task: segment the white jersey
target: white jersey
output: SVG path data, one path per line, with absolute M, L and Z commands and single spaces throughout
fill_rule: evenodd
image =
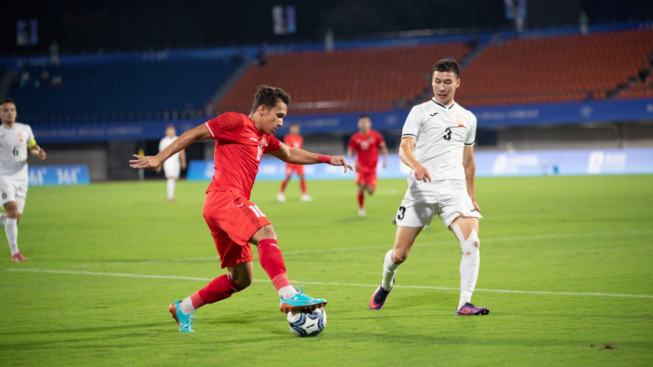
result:
M 169 146 L 172 142 L 178 138 L 177 136 L 171 137 L 166 136 L 160 140 L 159 149 L 160 153 L 162 151 Z M 173 155 L 167 159 L 165 163 L 171 162 L 172 163 L 179 165 L 180 163 L 180 153 L 178 152 Z
M 0 177 L 14 181 L 26 184 L 28 183 L 28 166 L 27 162 L 28 154 L 28 147 L 35 145 L 34 136 L 30 126 L 26 124 L 16 122 L 13 128 L 9 128 L 3 124 L 0 127 Z
M 415 137 L 416 143 L 413 151 L 415 158 L 429 171 L 432 181 L 451 180 L 465 180 L 465 176 L 463 164 L 463 151 L 465 146 L 473 146 L 475 142 L 477 119 L 472 113 L 454 102 L 448 107 L 432 99 L 413 107 L 408 116 L 402 131 L 402 138 L 409 137 Z M 409 182 L 415 177 L 412 169 L 409 174 Z

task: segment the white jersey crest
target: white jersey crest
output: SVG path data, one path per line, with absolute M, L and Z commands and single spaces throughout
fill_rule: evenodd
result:
M 439 180 L 456 179 L 465 180 L 464 170 L 462 164 L 464 146 L 472 146 L 475 142 L 477 121 L 475 116 L 469 111 L 454 102 L 448 107 L 432 99 L 413 107 L 408 116 L 402 131 L 402 138 L 414 137 L 417 141 L 413 152 L 417 160 L 429 170 L 432 180 Z M 412 170 L 408 177 L 414 177 Z
M 33 133 L 29 125 L 16 122 L 13 128 L 9 128 L 3 124 L 0 127 L 0 176 L 18 181 L 24 181 L 26 184 L 28 180 L 28 166 L 27 162 L 28 154 L 28 143 L 34 139 Z

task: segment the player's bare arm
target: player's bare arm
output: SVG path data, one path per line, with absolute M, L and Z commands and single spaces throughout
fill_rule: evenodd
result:
M 203 124 L 187 131 L 178 138 L 173 141 L 168 147 L 155 156 L 139 156 L 134 154 L 135 159 L 129 161 L 132 168 L 137 169 L 144 169 L 155 170 L 161 166 L 168 158 L 176 153 L 181 151 L 196 141 L 212 139 L 209 131 L 205 124 Z
M 29 148 L 29 150 L 30 154 L 34 156 L 38 157 L 42 160 L 45 160 L 47 156 L 46 152 L 38 145 L 35 145 Z
M 418 162 L 413 153 L 414 146 L 415 148 L 416 139 L 412 137 L 404 137 L 401 142 L 399 152 L 399 156 L 402 162 L 413 169 L 415 178 L 418 180 L 426 182 L 431 182 L 431 178 L 429 173 L 427 169 L 419 162 Z
M 290 147 L 282 143 L 280 149 L 268 153 L 287 163 L 304 165 L 320 163 L 318 159 L 318 154 L 305 151 L 301 149 Z M 353 167 L 347 162 L 344 156 L 333 156 L 328 164 L 335 166 L 343 166 L 345 173 L 348 169 L 353 171 Z
M 383 159 L 383 165 L 384 169 L 387 165 L 387 163 L 388 151 L 387 146 L 385 142 L 382 142 L 380 145 L 382 151 Z
M 479 206 L 476 201 L 475 194 L 474 177 L 475 179 L 475 161 L 473 153 L 473 146 L 465 146 L 463 153 L 463 164 L 466 178 L 467 188 L 468 194 L 471 199 L 474 206 L 479 213 L 481 210 Z

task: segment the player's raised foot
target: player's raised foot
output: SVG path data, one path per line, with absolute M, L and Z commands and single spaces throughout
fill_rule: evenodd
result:
M 180 305 L 181 301 L 177 301 L 169 306 L 169 311 L 172 315 L 172 316 L 178 324 L 180 332 L 194 332 L 192 325 L 194 321 L 194 314 L 188 315 L 182 312 Z
M 377 310 L 381 309 L 394 286 L 395 281 L 393 278 L 392 284 L 389 290 L 386 290 L 380 285 L 373 294 L 370 300 L 369 309 L 372 310 Z
M 365 217 L 366 215 L 366 210 L 364 208 L 360 208 L 358 211 L 358 215 L 362 217 Z
M 28 260 L 21 254 L 23 253 L 19 251 L 19 252 L 11 257 L 11 262 L 25 262 Z
M 277 198 L 278 201 L 282 203 L 286 202 L 286 199 L 285 194 L 281 193 L 278 193 Z
M 280 304 L 280 311 L 285 313 L 303 310 L 314 310 L 326 306 L 327 302 L 325 299 L 318 299 L 310 297 L 303 293 L 303 289 L 301 290 L 298 289 L 299 292 L 294 296 L 290 298 L 285 299 L 281 299 Z
M 302 194 L 300 200 L 304 202 L 309 202 L 313 200 L 313 198 L 307 194 Z
M 455 314 L 458 315 L 466 316 L 471 315 L 485 315 L 489 314 L 489 310 L 487 308 L 483 307 L 476 307 L 472 304 L 468 302 L 458 310 L 457 309 Z

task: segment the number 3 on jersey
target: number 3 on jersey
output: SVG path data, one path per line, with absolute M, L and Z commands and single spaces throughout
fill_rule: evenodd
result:
M 446 134 L 442 137 L 446 140 L 449 141 L 451 140 L 451 136 L 452 132 L 450 128 L 446 128 L 445 133 Z

